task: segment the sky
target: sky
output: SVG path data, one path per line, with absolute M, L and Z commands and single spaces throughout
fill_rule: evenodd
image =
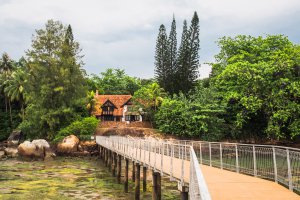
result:
M 84 57 L 85 68 L 88 74 L 98 74 L 108 68 L 119 68 L 124 69 L 128 75 L 144 78 L 150 78 L 154 76 L 154 61 L 155 47 L 159 26 L 164 23 L 169 34 L 173 14 L 175 16 L 177 28 L 178 44 L 179 47 L 183 21 L 185 18 L 189 24 L 195 11 L 197 12 L 200 20 L 200 78 L 208 77 L 211 69 L 207 63 L 214 62 L 214 57 L 219 51 L 217 43 L 218 39 L 224 36 L 235 36 L 239 34 L 252 35 L 282 34 L 288 36 L 293 43 L 300 43 L 300 0 L 25 0 L 0 0 L 0 53 L 6 52 L 15 60 L 25 55 L 25 51 L 31 48 L 31 40 L 35 30 L 43 28 L 48 19 L 60 20 L 63 24 L 71 24 L 75 39 L 80 43 Z

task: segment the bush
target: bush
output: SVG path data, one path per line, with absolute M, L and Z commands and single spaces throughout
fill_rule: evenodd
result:
M 58 142 L 62 140 L 63 140 L 63 138 L 71 134 L 77 135 L 76 136 L 80 139 L 85 140 L 91 136 L 95 131 L 98 125 L 99 121 L 99 120 L 94 117 L 86 117 L 79 121 L 75 121 L 68 126 L 60 130 L 54 139 L 54 142 Z
M 223 111 L 218 104 L 209 103 L 205 104 L 196 99 L 189 100 L 183 96 L 179 96 L 172 99 L 165 98 L 162 103 L 158 111 L 155 116 L 156 123 L 160 131 L 165 133 L 172 134 L 182 137 L 187 138 L 195 138 L 204 140 L 217 141 L 221 140 L 224 136 L 224 120 L 222 116 Z

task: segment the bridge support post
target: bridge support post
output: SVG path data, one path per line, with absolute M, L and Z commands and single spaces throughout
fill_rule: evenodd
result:
M 101 147 L 102 146 L 98 145 L 99 157 L 101 160 Z
M 135 163 L 133 160 L 132 165 L 132 181 L 135 182 Z
M 108 166 L 109 172 L 111 170 L 112 156 L 112 151 L 108 150 Z
M 136 163 L 136 170 L 135 185 L 135 200 L 140 200 L 140 164 L 138 163 Z
M 126 157 L 125 162 L 125 177 L 124 188 L 124 192 L 127 193 L 128 193 L 128 173 L 129 169 L 128 171 L 129 165 L 129 161 Z
M 144 165 L 143 170 L 143 192 L 146 192 L 147 188 L 146 185 L 147 187 L 147 169 Z
M 107 166 L 108 162 L 108 151 L 105 147 L 104 152 L 104 156 L 105 166 Z
M 155 172 L 154 170 L 152 174 L 153 180 L 153 184 L 152 188 L 153 186 L 152 193 L 152 200 L 161 200 L 161 176 L 160 172 Z
M 121 155 L 118 155 L 118 164 L 117 179 L 118 183 L 121 183 L 121 159 L 122 159 Z
M 103 159 L 105 163 L 106 160 L 106 148 L 103 147 L 102 149 L 103 151 Z
M 184 186 L 182 186 L 180 192 L 181 200 L 188 200 L 188 187 Z
M 115 153 L 113 153 L 113 164 L 112 175 L 115 176 L 116 176 L 117 161 L 117 154 Z

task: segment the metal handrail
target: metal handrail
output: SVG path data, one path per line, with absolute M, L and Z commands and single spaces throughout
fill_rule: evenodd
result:
M 179 144 L 187 144 L 192 146 L 196 153 L 199 163 L 228 170 L 274 181 L 289 188 L 288 190 L 300 192 L 300 149 L 288 147 L 271 145 L 242 144 L 238 143 L 217 142 L 170 140 L 167 141 Z
M 177 179 L 180 183 L 180 185 L 184 186 L 188 184 L 192 192 L 189 192 L 190 198 L 192 200 L 209 200 L 211 199 L 207 188 L 205 180 L 201 172 L 197 158 L 192 146 L 187 145 L 175 144 L 169 142 L 148 140 L 138 138 L 114 136 L 107 137 L 103 136 L 96 136 L 96 142 L 100 145 L 125 157 L 131 159 L 148 167 L 163 174 L 167 174 L 173 179 Z M 180 173 L 174 170 L 175 165 L 180 165 Z M 188 166 L 191 174 L 186 174 L 187 169 L 186 166 Z
M 193 196 L 189 199 L 205 199 L 210 200 L 211 198 L 210 194 L 207 187 L 204 177 L 201 170 L 200 170 L 197 158 L 194 150 L 193 147 L 190 147 L 191 156 L 190 173 L 190 196 Z

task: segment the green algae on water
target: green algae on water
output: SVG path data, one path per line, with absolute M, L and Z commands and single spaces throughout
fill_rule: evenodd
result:
M 111 175 L 111 174 L 101 161 L 97 158 L 80 158 L 58 157 L 50 161 L 40 161 L 26 162 L 13 159 L 2 161 L 0 161 L 0 200 L 17 200 L 22 199 L 39 200 L 43 199 L 53 200 L 90 199 L 123 200 L 134 199 L 134 183 L 129 182 L 129 193 L 123 193 L 124 188 L 123 184 L 118 184 L 116 178 Z M 177 186 L 176 182 L 170 182 L 168 177 L 163 177 L 162 182 L 162 188 L 163 193 L 162 199 L 180 199 L 178 190 L 176 190 Z M 151 199 L 151 180 L 149 180 L 147 184 L 147 192 L 141 192 L 141 199 Z

